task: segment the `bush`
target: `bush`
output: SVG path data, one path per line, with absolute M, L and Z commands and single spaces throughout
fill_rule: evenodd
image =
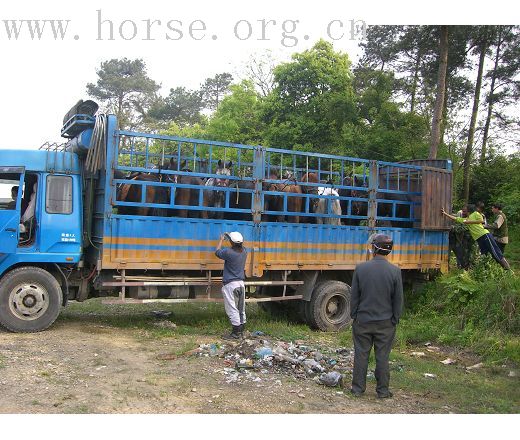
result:
M 494 260 L 486 256 L 480 256 L 471 270 L 467 271 L 456 270 L 442 276 L 426 287 L 420 297 L 406 299 L 407 309 L 398 336 L 401 342 L 415 343 L 433 341 L 444 344 L 470 348 L 486 356 L 494 358 L 505 358 L 516 361 L 520 360 L 520 345 L 517 337 L 520 333 L 520 279 L 508 271 L 504 271 Z

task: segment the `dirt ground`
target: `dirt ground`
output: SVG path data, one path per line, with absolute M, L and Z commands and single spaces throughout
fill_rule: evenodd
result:
M 33 334 L 13 334 L 0 329 L 0 413 L 427 413 L 432 411 L 425 396 L 405 394 L 397 391 L 394 399 L 376 400 L 373 382 L 362 399 L 350 397 L 347 389 L 329 388 L 309 380 L 298 380 L 290 376 L 271 372 L 257 373 L 261 380 L 236 383 L 228 383 L 222 371 L 225 366 L 222 358 L 185 356 L 170 360 L 159 360 L 160 356 L 181 349 L 186 341 L 180 338 L 147 339 L 139 336 L 139 330 L 124 330 L 92 323 L 57 323 L 45 332 Z M 191 342 L 198 344 L 216 342 L 196 337 Z

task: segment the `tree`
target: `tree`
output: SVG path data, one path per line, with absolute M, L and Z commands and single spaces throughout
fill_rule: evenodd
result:
M 520 87 L 517 76 L 520 71 L 520 37 L 519 26 L 495 26 L 494 34 L 491 40 L 491 45 L 495 50 L 493 68 L 488 72 L 486 76 L 490 81 L 490 87 L 486 98 L 487 104 L 487 113 L 484 126 L 482 144 L 480 156 L 480 164 L 484 163 L 488 151 L 488 143 L 493 116 L 498 119 L 500 125 L 507 129 L 507 124 L 502 124 L 500 122 L 509 119 L 498 109 L 503 108 L 513 100 L 520 98 Z
M 292 61 L 278 65 L 274 70 L 275 87 L 266 99 L 263 115 L 267 125 L 266 140 L 271 145 L 287 148 L 292 148 L 297 145 L 305 145 L 317 151 L 341 146 L 341 136 L 343 125 L 348 121 L 355 121 L 357 117 L 352 82 L 351 63 L 347 55 L 334 50 L 330 43 L 320 39 L 312 48 L 301 53 L 293 54 Z
M 216 110 L 223 97 L 229 92 L 229 87 L 233 80 L 233 75 L 227 73 L 216 74 L 213 78 L 207 78 L 201 87 L 201 92 L 204 104 L 209 110 Z
M 247 79 L 253 82 L 253 83 L 257 89 L 263 98 L 270 94 L 274 87 L 274 76 L 273 71 L 275 66 L 275 62 L 270 51 L 266 51 L 263 55 L 251 55 L 245 67 L 245 74 Z
M 114 59 L 102 62 L 97 72 L 98 78 L 96 84 L 87 83 L 87 94 L 101 101 L 107 111 L 113 112 L 117 115 L 120 127 L 126 127 L 137 124 L 143 119 L 147 109 L 154 100 L 160 87 L 155 81 L 148 77 L 144 61 L 140 59 L 132 60 L 124 58 Z
M 429 158 L 434 159 L 436 158 L 441 137 L 441 123 L 444 104 L 445 99 L 446 79 L 448 52 L 448 26 L 440 26 L 439 49 L 439 64 L 436 97 L 432 120 L 432 127 L 431 134 Z
M 354 86 L 359 118 L 354 124 L 345 124 L 343 131 L 343 144 L 349 145 L 350 154 L 365 158 L 392 161 L 424 157 L 427 152 L 428 123 L 425 118 L 415 113 L 401 111 L 401 105 L 391 100 L 398 85 L 393 73 L 358 67 L 354 72 Z
M 203 107 L 201 92 L 189 90 L 183 87 L 171 88 L 170 93 L 168 97 L 156 101 L 149 110 L 147 116 L 153 120 L 159 121 L 163 123 L 168 123 L 175 122 L 178 126 L 192 125 L 201 122 L 201 111 Z
M 404 27 L 398 26 L 375 25 L 368 27 L 366 37 L 364 41 L 359 44 L 364 50 L 364 54 L 360 62 L 360 66 L 368 67 L 374 70 L 379 69 L 382 71 L 390 67 L 393 62 L 396 61 L 399 55 L 399 43 Z
M 477 120 L 484 65 L 485 57 L 488 46 L 488 29 L 484 26 L 479 29 L 475 41 L 476 50 L 479 55 L 479 59 L 477 73 L 477 77 L 475 85 L 472 113 L 469 128 L 466 148 L 464 156 L 463 185 L 463 200 L 467 203 L 469 199 L 469 191 L 470 169 L 472 157 L 475 129 Z
M 244 79 L 240 84 L 230 86 L 231 93 L 223 99 L 210 121 L 207 130 L 208 137 L 215 140 L 237 143 L 250 144 L 261 144 L 265 127 L 261 117 L 261 111 L 263 103 L 260 97 L 256 91 L 252 82 Z

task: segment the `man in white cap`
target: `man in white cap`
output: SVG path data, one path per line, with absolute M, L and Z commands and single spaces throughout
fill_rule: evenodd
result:
M 232 327 L 231 333 L 222 337 L 225 339 L 238 339 L 242 338 L 246 321 L 245 306 L 245 286 L 244 284 L 245 274 L 244 270 L 247 256 L 247 251 L 243 246 L 243 237 L 241 233 L 236 231 L 222 234 L 215 253 L 217 257 L 225 261 L 223 272 L 223 283 L 222 292 L 226 314 L 230 320 Z M 222 249 L 223 240 L 227 238 L 232 246 L 228 248 Z

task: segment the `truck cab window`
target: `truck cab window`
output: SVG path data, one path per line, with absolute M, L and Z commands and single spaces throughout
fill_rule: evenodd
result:
M 18 196 L 20 176 L 19 174 L 7 173 L 0 173 L 0 210 L 16 210 L 16 201 Z
M 72 214 L 72 177 L 68 176 L 50 175 L 47 178 L 46 203 L 46 212 L 50 214 Z

